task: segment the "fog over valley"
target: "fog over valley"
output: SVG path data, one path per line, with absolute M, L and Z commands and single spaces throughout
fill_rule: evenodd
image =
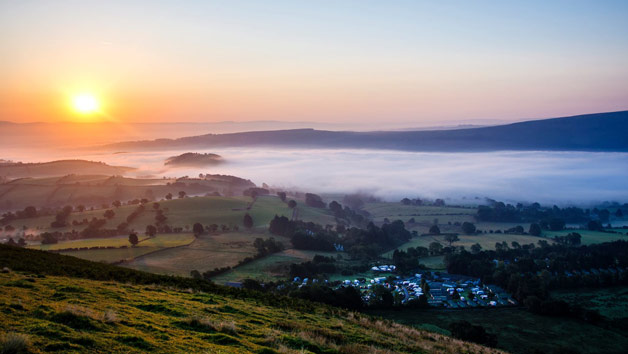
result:
M 433 153 L 384 150 L 272 149 L 230 149 L 194 150 L 200 153 L 216 153 L 223 157 L 224 164 L 204 167 L 173 167 L 163 165 L 166 159 L 186 151 L 95 153 L 88 152 L 69 154 L 64 152 L 37 154 L 15 151 L 8 157 L 14 161 L 37 162 L 73 158 L 102 161 L 111 165 L 137 167 L 127 175 L 137 177 L 163 177 L 196 176 L 200 173 L 227 174 L 249 179 L 259 185 L 263 183 L 282 188 L 323 193 L 347 193 L 360 191 L 371 193 L 386 200 L 394 201 L 406 197 L 441 198 L 477 203 L 474 198 L 489 198 L 515 202 L 522 201 L 580 205 L 597 202 L 628 199 L 628 191 L 625 186 L 628 169 L 628 153 L 600 152 L 503 151 L 480 153 Z

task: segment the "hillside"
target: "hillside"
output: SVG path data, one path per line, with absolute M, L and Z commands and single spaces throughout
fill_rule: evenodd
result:
M 14 333 L 13 338 L 27 339 L 29 351 L 35 353 L 55 351 L 140 353 L 147 352 L 275 353 L 344 353 L 499 352 L 493 350 L 440 335 L 338 309 L 299 300 L 278 298 L 260 293 L 218 286 L 198 280 L 161 276 L 85 261 L 70 257 L 0 245 L 0 267 L 10 267 L 0 272 L 0 311 L 4 314 L 0 326 L 1 334 Z
M 247 147 L 258 146 L 275 147 L 388 149 L 412 151 L 467 151 L 520 150 L 592 151 L 628 151 L 628 141 L 624 138 L 628 133 L 628 110 L 619 112 L 603 113 L 530 121 L 498 126 L 467 129 L 423 131 L 389 131 L 367 132 L 329 131 L 306 129 L 248 132 L 228 134 L 212 134 L 176 139 L 161 139 L 150 141 L 126 142 L 105 146 L 111 149 L 161 149 L 184 148 Z
M 0 163 L 0 176 L 12 179 L 17 178 L 32 177 L 32 178 L 56 176 L 64 176 L 72 174 L 93 175 L 123 175 L 133 169 L 129 167 L 113 166 L 100 162 L 81 160 L 60 160 L 56 161 L 39 163 Z

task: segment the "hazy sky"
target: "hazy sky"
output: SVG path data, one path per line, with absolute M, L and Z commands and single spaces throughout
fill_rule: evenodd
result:
M 176 121 L 269 120 L 339 122 L 381 121 L 436 124 L 469 119 L 520 119 L 628 109 L 628 1 L 339 1 L 18 1 L 0 0 L 0 120 L 26 121 L 78 120 L 67 103 L 75 93 L 88 92 L 99 98 L 104 117 L 121 121 Z

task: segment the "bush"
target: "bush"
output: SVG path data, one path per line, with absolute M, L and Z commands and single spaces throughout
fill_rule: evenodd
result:
M 8 333 L 1 336 L 0 339 L 0 354 L 10 354 L 27 353 L 28 349 L 29 341 L 27 336 L 23 334 L 17 333 Z

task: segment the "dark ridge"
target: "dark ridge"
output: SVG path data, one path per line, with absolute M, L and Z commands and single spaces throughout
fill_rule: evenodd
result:
M 620 111 L 522 122 L 498 126 L 451 130 L 415 131 L 383 131 L 369 132 L 329 131 L 309 129 L 303 129 L 249 132 L 225 134 L 212 134 L 174 139 L 161 139 L 149 141 L 126 142 L 108 145 L 105 148 L 124 149 L 156 149 L 234 147 L 278 147 L 387 149 L 411 151 L 475 151 L 520 150 L 585 151 L 628 151 L 628 111 Z

